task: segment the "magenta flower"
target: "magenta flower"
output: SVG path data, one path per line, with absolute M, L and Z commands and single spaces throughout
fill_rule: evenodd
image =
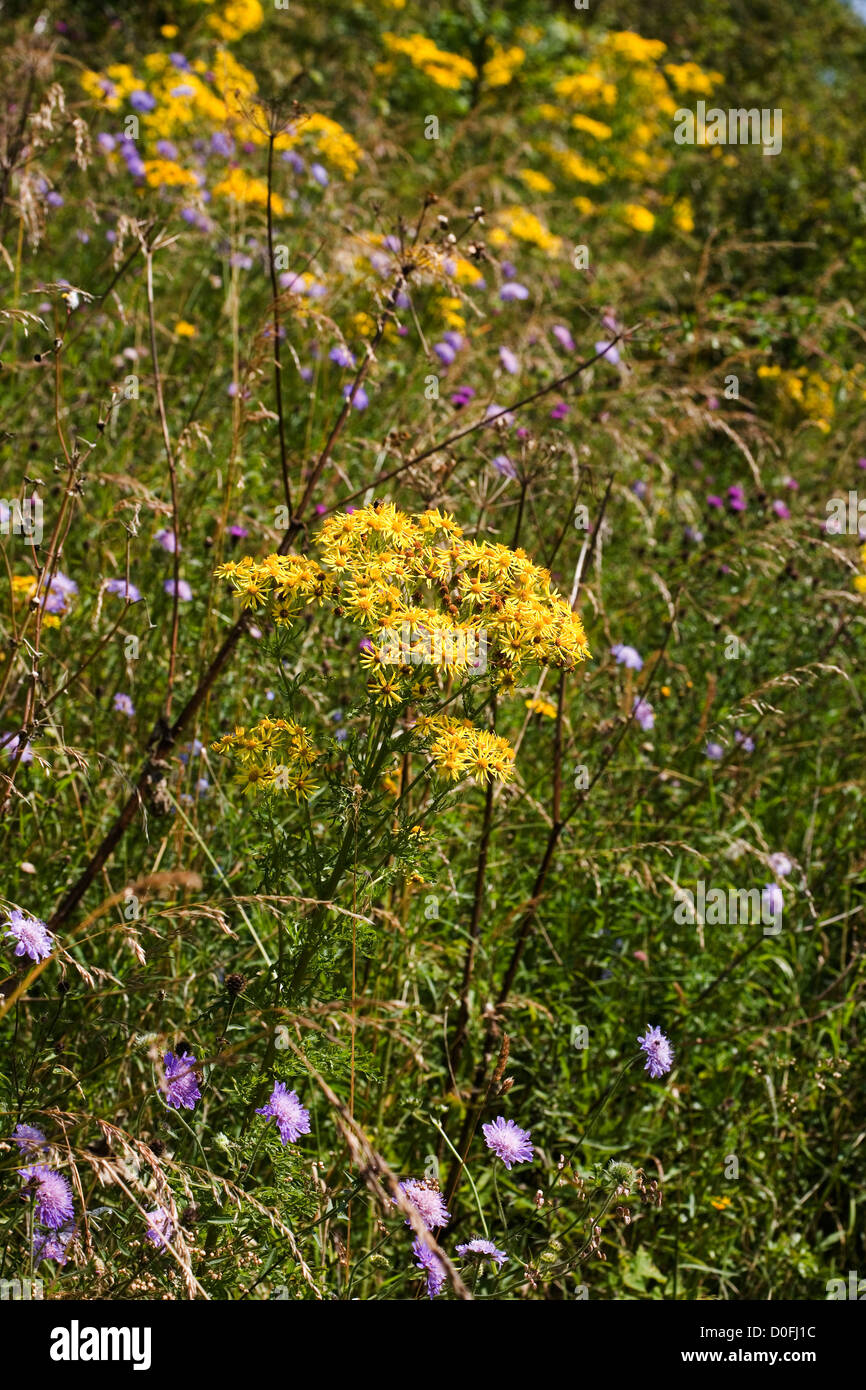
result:
M 18 909 L 12 909 L 8 915 L 9 929 L 4 935 L 15 939 L 17 943 L 14 952 L 15 956 L 20 957 L 26 955 L 35 962 L 46 959 L 51 955 L 53 939 L 44 922 Z
M 201 1096 L 195 1071 L 196 1059 L 194 1055 L 185 1052 L 179 1057 L 169 1051 L 164 1056 L 165 1081 L 161 1088 L 165 1091 L 167 1105 L 172 1108 L 181 1108 L 194 1109 L 196 1102 Z
M 522 1129 L 512 1121 L 500 1116 L 493 1123 L 483 1125 L 482 1129 L 487 1146 L 500 1158 L 509 1171 L 514 1163 L 532 1161 L 534 1149 L 529 1141 L 531 1132 Z
M 400 1187 L 404 1195 L 416 1209 L 427 1229 L 432 1230 L 446 1225 L 450 1219 L 450 1214 L 445 1207 L 438 1185 L 434 1180 L 422 1180 L 410 1179 L 400 1183 Z M 406 1225 L 412 1225 L 407 1218 Z
M 300 1135 L 310 1133 L 310 1114 L 301 1104 L 295 1090 L 289 1091 L 284 1083 L 276 1082 L 269 1100 L 263 1108 L 257 1109 L 256 1113 L 276 1120 L 282 1144 L 295 1143 Z
M 55 1231 L 73 1220 L 74 1212 L 71 1186 L 63 1175 L 43 1164 L 23 1168 L 17 1171 L 34 1194 L 37 1219 L 39 1223 Z
M 791 514 L 789 509 L 783 501 L 777 499 L 772 502 L 772 509 L 776 516 L 782 519 L 789 519 Z
M 647 1025 L 646 1035 L 637 1039 L 641 1049 L 645 1053 L 647 1060 L 644 1068 L 654 1080 L 659 1078 L 671 1069 L 673 1060 L 673 1053 L 669 1040 L 663 1035 L 658 1027 L 651 1027 Z
M 427 1274 L 427 1292 L 430 1299 L 436 1297 L 441 1290 L 446 1280 L 446 1273 L 445 1268 L 440 1259 L 418 1238 L 412 1245 L 412 1252 L 416 1260 L 416 1266 Z

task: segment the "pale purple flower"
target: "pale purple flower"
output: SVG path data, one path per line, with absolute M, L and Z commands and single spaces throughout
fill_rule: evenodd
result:
M 310 174 L 320 186 L 327 187 L 329 183 L 329 176 L 324 166 L 319 163 L 313 163 L 310 167 Z
M 566 351 L 571 352 L 575 350 L 575 344 L 572 335 L 567 327 L 560 325 L 555 325 L 551 330 L 553 335 L 562 348 Z
M 745 753 L 750 753 L 754 751 L 755 745 L 754 741 L 750 736 L 746 735 L 739 729 L 734 732 L 734 740 L 736 744 L 740 746 Z
M 607 341 L 602 340 L 595 343 L 595 353 L 602 357 L 614 366 L 620 365 L 621 359 L 619 352 L 615 344 Z
M 119 692 L 114 695 L 113 704 L 114 710 L 130 718 L 134 717 L 135 713 L 135 709 L 131 697 L 125 693 Z
M 486 1145 L 500 1158 L 509 1171 L 514 1163 L 531 1161 L 533 1157 L 533 1146 L 529 1143 L 531 1131 L 521 1129 L 513 1120 L 507 1120 L 499 1115 L 493 1123 L 482 1125 Z
M 649 1072 L 651 1078 L 657 1079 L 670 1070 L 673 1062 L 673 1052 L 669 1041 L 661 1032 L 660 1028 L 648 1026 L 644 1036 L 637 1039 L 641 1049 L 645 1053 L 647 1060 L 644 1069 Z
M 186 580 L 180 579 L 177 584 L 177 593 L 179 601 L 187 602 L 192 600 L 193 594 L 191 587 Z M 172 597 L 175 592 L 175 580 L 171 578 L 164 581 L 164 591 Z
M 157 1248 L 166 1248 L 168 1243 L 174 1238 L 174 1227 L 170 1213 L 166 1208 L 158 1207 L 146 1215 L 150 1224 L 145 1237 Z
M 456 350 L 448 343 L 444 341 L 434 344 L 433 350 L 442 363 L 446 366 L 452 365 L 456 357 Z
M 20 1176 L 33 1191 L 35 1199 L 37 1221 L 55 1231 L 73 1220 L 74 1213 L 71 1186 L 66 1178 L 60 1173 L 43 1164 L 37 1164 L 18 1170 Z
M 35 962 L 46 959 L 51 955 L 53 939 L 44 922 L 16 908 L 8 913 L 9 929 L 4 935 L 15 939 L 17 943 L 14 952 L 15 956 L 20 957 L 26 955 Z
M 361 384 L 356 390 L 352 402 L 354 409 L 361 411 L 365 410 L 369 404 L 369 398 L 367 393 Z M 352 384 L 347 382 L 343 389 L 343 395 L 348 399 L 352 390 Z
M 164 550 L 169 553 L 175 553 L 177 546 L 177 538 L 173 529 L 166 528 L 162 528 L 155 533 L 154 540 Z
M 504 476 L 512 480 L 517 480 L 517 473 L 514 465 L 506 454 L 497 454 L 491 461 L 494 467 Z
M 529 289 L 520 283 L 515 281 L 510 281 L 502 285 L 500 292 L 500 299 L 506 302 L 521 300 L 526 300 L 529 296 Z
M 783 878 L 788 876 L 792 872 L 793 866 L 792 861 L 782 851 L 769 855 L 769 864 L 773 872 L 777 878 Z
M 499 355 L 500 361 L 504 369 L 510 374 L 517 374 L 520 369 L 520 365 L 518 357 L 512 350 L 505 346 L 501 346 L 499 350 Z
M 106 592 L 124 597 L 130 603 L 136 603 L 141 601 L 142 597 L 141 593 L 136 586 L 124 579 L 116 578 L 107 581 L 105 585 Z
M 400 1183 L 400 1187 L 404 1195 L 416 1209 L 427 1229 L 432 1230 L 446 1225 L 450 1219 L 450 1213 L 446 1210 L 442 1196 L 438 1186 L 434 1181 L 410 1179 Z M 412 1225 L 407 1218 L 406 1225 Z
M 201 1098 L 197 1077 L 194 1068 L 197 1060 L 194 1055 L 185 1052 L 179 1057 L 168 1051 L 164 1056 L 165 1081 L 162 1086 L 166 1096 L 166 1102 L 168 1107 L 194 1109 L 196 1101 Z
M 654 726 L 654 711 L 652 705 L 646 700 L 635 696 L 633 704 L 633 712 L 634 718 L 644 732 L 652 730 Z
M 619 642 L 611 650 L 618 665 L 624 665 L 627 669 L 640 671 L 644 663 L 636 649 L 631 646 Z
M 348 368 L 356 366 L 356 361 L 352 353 L 345 344 L 339 343 L 330 349 L 328 356 L 331 361 L 343 368 Z
M 720 761 L 724 755 L 724 751 L 723 746 L 716 742 L 711 741 L 707 743 L 705 750 L 705 755 L 709 760 L 716 761 Z
M 115 147 L 115 139 L 110 133 L 104 132 L 98 135 L 97 140 L 98 145 L 104 152 L 109 153 L 113 151 Z
M 412 1252 L 415 1257 L 417 1267 L 425 1272 L 427 1276 L 427 1292 L 430 1299 L 436 1297 L 441 1290 L 446 1280 L 446 1270 L 441 1260 L 419 1238 L 412 1245 Z
M 35 1154 L 41 1149 L 48 1149 L 49 1147 L 47 1139 L 41 1130 L 34 1126 L 23 1124 L 17 1124 L 13 1139 L 22 1153 Z
M 295 1143 L 302 1134 L 310 1133 L 310 1114 L 302 1105 L 295 1090 L 289 1091 L 284 1083 L 276 1082 L 269 1100 L 264 1107 L 257 1109 L 256 1113 L 276 1120 L 282 1144 Z
M 465 1257 L 475 1257 L 479 1258 L 488 1257 L 500 1267 L 509 1258 L 505 1252 L 498 1250 L 491 1241 L 480 1238 L 476 1238 L 455 1248 L 457 1253 Z
M 18 755 L 19 747 L 22 743 L 21 734 L 9 732 L 0 737 L 0 745 L 9 759 L 15 759 Z M 19 760 L 22 765 L 28 764 L 33 761 L 33 754 L 28 740 L 23 740 L 23 748 Z

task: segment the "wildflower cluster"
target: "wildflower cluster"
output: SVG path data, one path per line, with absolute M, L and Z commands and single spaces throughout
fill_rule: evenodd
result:
M 232 754 L 239 759 L 241 766 L 235 780 L 245 796 L 260 791 L 272 791 L 293 795 L 298 802 L 307 800 L 317 788 L 312 771 L 313 765 L 320 756 L 307 731 L 292 720 L 266 718 L 250 728 L 239 726 L 212 744 L 212 749 L 221 754 Z

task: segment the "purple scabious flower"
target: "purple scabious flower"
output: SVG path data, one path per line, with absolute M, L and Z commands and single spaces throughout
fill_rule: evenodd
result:
M 670 1070 L 673 1062 L 673 1052 L 669 1041 L 661 1032 L 660 1028 L 647 1026 L 646 1035 L 637 1039 L 641 1049 L 646 1054 L 647 1060 L 644 1069 L 649 1072 L 651 1078 L 656 1079 L 660 1077 Z
M 325 187 L 329 186 L 329 176 L 324 166 L 319 163 L 313 163 L 310 167 L 310 173 L 313 178 L 320 186 Z
M 175 532 L 171 529 L 166 528 L 162 528 L 155 533 L 154 540 L 164 550 L 169 553 L 174 553 L 177 548 L 177 540 Z
M 144 113 L 148 113 L 153 111 L 157 104 L 156 99 L 149 93 L 142 89 L 131 92 L 129 98 L 130 104 L 134 110 Z
M 621 643 L 617 643 L 611 650 L 618 664 L 624 665 L 627 669 L 640 671 L 644 664 L 642 659 L 636 649 L 628 645 Z
M 191 587 L 186 580 L 180 579 L 177 583 L 177 596 L 180 601 L 187 602 L 192 600 L 193 594 Z M 174 597 L 175 591 L 175 580 L 172 578 L 164 581 L 164 589 L 167 594 Z
M 793 865 L 789 857 L 780 851 L 769 856 L 769 865 L 777 878 L 788 876 L 792 871 Z
M 130 718 L 135 715 L 135 709 L 131 697 L 125 693 L 119 692 L 114 695 L 113 704 L 114 710 Z
M 181 1108 L 194 1109 L 195 1103 L 201 1096 L 195 1071 L 196 1059 L 194 1055 L 185 1052 L 178 1057 L 170 1051 L 164 1055 L 165 1083 L 163 1087 L 165 1092 L 167 1105 L 177 1109 Z
M 19 746 L 22 742 L 21 735 L 10 731 L 0 737 L 0 746 L 8 758 L 13 759 L 18 755 Z M 33 754 L 28 740 L 23 740 L 23 748 L 19 761 L 23 765 L 33 762 Z
M 35 1154 L 41 1149 L 48 1149 L 48 1142 L 42 1131 L 34 1126 L 23 1124 L 17 1124 L 13 1139 L 22 1153 Z
M 433 350 L 442 363 L 446 366 L 452 365 L 456 358 L 456 349 L 450 344 L 444 341 L 434 344 Z
M 400 1187 L 404 1195 L 414 1206 L 428 1230 L 444 1227 L 451 1218 L 445 1206 L 438 1184 L 433 1180 L 422 1180 L 410 1179 L 400 1183 Z M 407 1218 L 406 1225 L 412 1225 Z
M 646 700 L 635 696 L 633 707 L 633 712 L 634 718 L 644 732 L 648 732 L 652 730 L 654 726 L 654 711 L 652 705 Z
M 124 597 L 129 603 L 136 603 L 142 600 L 142 595 L 136 586 L 123 579 L 115 578 L 107 581 L 105 585 L 106 592 Z
M 150 1224 L 145 1237 L 158 1249 L 167 1248 L 167 1243 L 174 1238 L 174 1227 L 170 1213 L 166 1208 L 158 1207 L 146 1215 Z
M 363 386 L 358 386 L 353 397 L 352 402 L 354 409 L 361 411 L 365 410 L 369 404 L 369 398 Z M 346 383 L 343 389 L 343 395 L 348 399 L 352 391 L 352 387 L 351 383 Z
M 256 1110 L 256 1113 L 276 1120 L 282 1145 L 295 1143 L 301 1135 L 310 1133 L 310 1114 L 302 1105 L 297 1094 L 294 1090 L 289 1091 L 284 1083 L 276 1082 L 266 1106 Z
M 74 1212 L 71 1187 L 67 1179 L 60 1173 L 43 1164 L 38 1164 L 17 1170 L 29 1188 L 33 1189 L 35 1198 L 37 1219 L 43 1226 L 56 1230 L 71 1222 L 74 1216 Z
M 750 753 L 754 751 L 755 745 L 754 740 L 749 736 L 744 734 L 741 730 L 737 729 L 734 734 L 734 740 L 736 744 L 740 746 L 745 753 Z
M 522 1129 L 512 1120 L 499 1116 L 493 1123 L 483 1125 L 482 1129 L 487 1146 L 504 1162 L 509 1171 L 514 1163 L 532 1161 L 534 1149 L 529 1141 L 531 1132 Z
M 356 367 L 356 359 L 346 345 L 342 344 L 338 344 L 329 350 L 328 356 L 330 361 L 335 363 L 342 368 Z
M 505 346 L 501 346 L 499 350 L 499 355 L 500 361 L 504 369 L 510 374 L 518 374 L 520 369 L 520 365 L 518 357 L 512 350 Z
M 471 386 L 465 385 L 457 388 L 450 398 L 451 402 L 458 410 L 465 406 L 472 400 L 476 393 Z
M 500 292 L 500 299 L 506 302 L 521 300 L 526 300 L 529 296 L 529 291 L 527 287 L 516 281 L 510 281 L 502 285 Z
M 506 454 L 502 453 L 495 456 L 491 461 L 496 470 L 510 480 L 516 480 L 518 476 L 516 469 L 513 463 Z
M 436 1297 L 441 1290 L 446 1280 L 446 1270 L 441 1260 L 419 1238 L 412 1245 L 412 1252 L 415 1257 L 416 1266 L 427 1274 L 427 1292 L 430 1299 Z
M 29 956 L 35 963 L 51 956 L 53 939 L 44 922 L 18 909 L 12 909 L 8 914 L 9 929 L 4 935 L 15 939 L 17 943 L 14 952 L 16 957 Z
M 717 742 L 711 741 L 707 743 L 705 750 L 705 756 L 712 761 L 720 761 L 724 755 L 724 749 L 722 745 Z
M 561 325 L 555 325 L 551 330 L 553 335 L 564 351 L 572 352 L 575 350 L 575 345 L 574 340 L 568 328 Z
M 44 1260 L 49 1260 L 53 1261 L 62 1267 L 66 1265 L 68 1258 L 67 1249 L 75 1234 L 75 1226 L 69 1225 L 61 1229 L 54 1231 L 33 1230 L 33 1257 L 34 1265 Z
M 620 365 L 621 361 L 620 354 L 615 344 L 604 340 L 595 343 L 595 353 L 614 366 Z
M 498 1250 L 490 1240 L 476 1238 L 455 1248 L 457 1253 L 465 1257 L 475 1257 L 479 1258 L 488 1257 L 500 1267 L 509 1258 L 506 1253 Z

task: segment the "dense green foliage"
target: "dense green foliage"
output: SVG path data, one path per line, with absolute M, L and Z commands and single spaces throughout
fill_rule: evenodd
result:
M 440 10 L 409 0 L 111 6 L 50 4 L 36 33 L 28 5 L 2 12 L 0 497 L 8 503 L 0 569 L 0 837 L 0 1279 L 31 1270 L 32 1203 L 23 1203 L 16 1125 L 39 1127 L 73 1190 L 76 1220 L 66 1262 L 37 1265 L 53 1297 L 414 1298 L 424 1291 L 393 1181 L 437 1177 L 452 1217 L 435 1239 L 450 1260 L 443 1298 L 825 1299 L 828 1281 L 863 1266 L 862 1126 L 864 641 L 866 452 L 863 24 L 838 0 L 764 1 L 457 4 Z M 393 704 L 375 690 L 347 583 L 312 577 L 283 625 L 255 594 L 244 610 L 216 569 L 289 551 L 329 567 L 328 526 L 388 504 L 417 516 L 435 508 L 472 540 L 525 554 L 581 616 L 592 659 L 543 664 L 521 615 L 519 659 L 404 676 Z M 215 740 L 272 717 L 308 730 L 315 789 L 251 791 Z M 416 718 L 445 711 L 509 741 L 517 756 L 499 781 L 448 774 Z M 783 111 L 783 147 L 675 144 L 674 110 L 696 104 Z M 683 920 L 678 894 L 710 889 L 782 895 L 781 924 Z M 277 1081 L 298 1093 L 311 1129 L 287 1145 L 261 1110 Z M 533 1161 L 504 1168 L 481 1130 L 500 1115 L 531 1131 Z M 44 963 L 14 955 L 5 917 L 19 910 L 49 924 L 53 951 Z M 163 1056 L 199 1059 L 196 1109 L 166 1107 Z M 674 1069 L 650 1078 L 636 1042 L 650 1024 L 671 1039 Z M 417 583 L 457 622 L 457 562 Z M 510 1257 L 500 1269 L 459 1258 L 456 1245 L 486 1235 Z M 41 498 L 44 531 L 34 546 L 8 509 Z M 146 1239 L 146 1213 L 171 1212 L 171 1248 Z M 827 528 L 835 498 L 846 500 L 845 529 Z

